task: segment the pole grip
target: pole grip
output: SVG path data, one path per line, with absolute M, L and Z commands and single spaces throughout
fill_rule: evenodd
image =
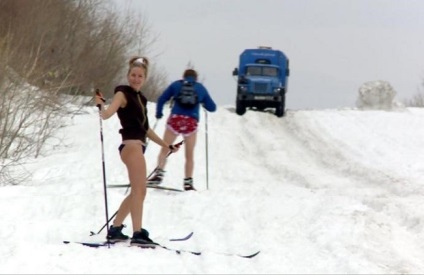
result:
M 101 93 L 99 89 L 96 89 L 95 91 L 95 95 L 100 97 L 100 98 L 103 102 L 104 104 L 106 101 Z M 101 105 L 99 104 L 95 105 L 97 106 L 100 111 L 101 109 Z

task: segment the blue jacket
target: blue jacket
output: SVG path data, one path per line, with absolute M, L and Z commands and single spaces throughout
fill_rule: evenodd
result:
M 172 108 L 171 113 L 172 114 L 184 115 L 192 117 L 199 121 L 199 109 L 200 103 L 207 111 L 212 112 L 216 111 L 216 104 L 210 96 L 207 90 L 201 83 L 194 81 L 194 79 L 190 77 L 187 78 L 184 78 L 185 81 L 189 81 L 194 83 L 194 88 L 198 95 L 199 104 L 192 109 L 185 109 L 179 106 L 177 102 L 173 102 L 175 103 Z M 159 98 L 157 102 L 156 113 L 156 118 L 160 118 L 163 116 L 163 112 L 162 112 L 164 104 L 173 97 L 177 96 L 183 85 L 183 81 L 177 80 L 170 84 L 165 90 Z

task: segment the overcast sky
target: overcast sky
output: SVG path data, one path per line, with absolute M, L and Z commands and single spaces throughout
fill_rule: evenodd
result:
M 236 96 L 236 82 L 232 75 L 232 70 L 237 66 L 239 54 L 246 48 L 254 48 L 263 45 L 282 50 L 290 60 L 291 76 L 290 74 L 286 108 L 293 109 L 354 107 L 359 87 L 367 81 L 382 80 L 389 81 L 397 93 L 396 99 L 402 101 L 424 91 L 424 15 L 424 0 L 349 0 L 200 0 L 120 0 L 115 2 L 121 7 L 131 7 L 145 17 L 153 34 L 157 37 L 154 49 L 151 53 L 154 62 L 168 73 L 169 80 L 179 79 L 189 62 L 193 63 L 210 92 L 219 105 L 234 105 Z

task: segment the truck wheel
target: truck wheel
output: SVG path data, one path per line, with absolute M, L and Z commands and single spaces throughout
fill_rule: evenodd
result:
M 280 103 L 276 106 L 275 113 L 275 115 L 278 117 L 283 117 L 284 115 L 285 108 L 285 104 L 284 101 Z
M 238 115 L 242 115 L 246 112 L 246 108 L 242 102 L 240 101 L 236 101 L 236 112 Z

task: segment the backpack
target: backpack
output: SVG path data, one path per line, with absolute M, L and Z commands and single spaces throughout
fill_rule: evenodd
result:
M 197 93 L 194 88 L 194 83 L 186 81 L 184 81 L 180 91 L 179 92 L 175 97 L 175 101 L 182 107 L 186 109 L 190 109 L 195 107 L 198 103 L 198 97 Z

